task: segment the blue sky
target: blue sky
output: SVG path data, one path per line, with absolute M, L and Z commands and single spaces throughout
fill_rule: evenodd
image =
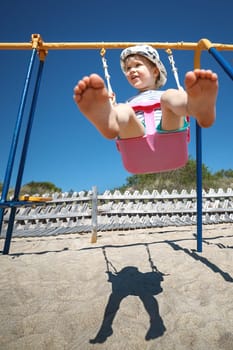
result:
M 85 1 L 73 0 L 49 0 L 40 2 L 33 0 L 5 0 L 1 3 L 0 22 L 0 42 L 30 42 L 32 33 L 39 33 L 46 42 L 197 42 L 202 38 L 207 38 L 214 43 L 233 44 L 233 29 L 232 22 L 233 4 L 232 0 L 198 0 L 194 2 L 180 1 L 162 1 L 146 0 L 142 2 L 126 1 L 89 0 Z M 82 76 L 95 72 L 104 75 L 99 50 L 50 50 L 46 59 L 25 169 L 22 184 L 32 181 L 50 181 L 64 191 L 90 189 L 95 184 L 102 191 L 123 185 L 130 174 L 124 170 L 114 141 L 105 140 L 79 112 L 72 98 L 74 85 Z M 217 120 L 213 127 L 202 131 L 203 161 L 211 171 L 233 168 L 232 143 L 233 120 L 232 105 L 233 82 L 222 70 L 207 52 L 203 52 L 201 62 L 202 68 L 210 68 L 218 73 L 220 86 L 217 104 Z M 0 181 L 3 181 L 18 109 L 31 52 L 15 50 L 10 51 L 0 50 L 0 68 L 1 90 L 0 98 L 1 108 L 0 169 Z M 114 49 L 106 52 L 111 78 L 111 82 L 119 103 L 136 93 L 128 84 L 120 70 L 119 61 L 120 50 Z M 180 80 L 182 85 L 185 72 L 193 68 L 193 51 L 173 50 L 175 61 L 179 71 Z M 166 87 L 175 87 L 166 52 L 159 50 L 160 55 L 168 71 L 169 77 Z M 191 141 L 189 147 L 189 154 L 195 159 L 195 123 L 191 121 Z M 223 51 L 223 55 L 228 62 L 233 65 L 233 51 Z M 18 151 L 12 178 L 13 187 L 17 168 Z

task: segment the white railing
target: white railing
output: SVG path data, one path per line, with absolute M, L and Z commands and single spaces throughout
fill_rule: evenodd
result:
M 108 191 L 98 195 L 96 187 L 93 187 L 93 189 L 87 193 L 83 192 L 66 193 L 44 194 L 44 197 L 52 196 L 52 200 L 41 205 L 22 207 L 17 209 L 13 233 L 14 236 L 25 236 L 46 235 L 68 233 L 78 233 L 93 232 L 92 240 L 95 240 L 97 231 L 116 230 L 156 227 L 176 225 L 177 226 L 192 225 L 196 225 L 196 190 L 189 191 L 183 190 L 179 193 L 175 190 L 170 193 L 165 190 L 159 192 L 155 190 L 151 192 L 145 190 L 142 192 L 136 191 L 132 192 Z M 221 188 L 217 190 L 212 189 L 207 192 L 203 191 L 203 224 L 233 222 L 233 189 L 230 188 L 224 192 Z M 3 236 L 7 228 L 10 209 L 6 209 L 3 222 Z

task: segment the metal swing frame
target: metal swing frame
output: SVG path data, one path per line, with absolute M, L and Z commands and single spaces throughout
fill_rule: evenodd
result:
M 29 145 L 30 137 L 40 84 L 45 58 L 48 50 L 89 49 L 121 49 L 140 44 L 131 42 L 117 43 L 95 43 L 97 42 L 81 43 L 74 42 L 66 43 L 48 43 L 44 42 L 39 34 L 33 34 L 30 42 L 24 43 L 0 43 L 0 50 L 32 50 L 32 54 L 30 60 L 24 86 L 17 118 L 15 126 L 5 175 L 0 203 L 0 231 L 1 231 L 4 213 L 5 208 L 10 208 L 11 211 L 4 245 L 3 254 L 9 253 L 16 212 L 17 207 L 36 205 L 41 205 L 41 202 L 20 201 L 19 196 L 26 158 Z M 142 44 L 147 44 L 159 49 L 194 50 L 194 68 L 200 68 L 200 59 L 202 51 L 207 50 L 219 64 L 228 76 L 233 80 L 233 68 L 224 58 L 219 51 L 233 51 L 233 44 L 228 44 L 212 43 L 207 39 L 202 39 L 196 43 L 181 42 L 171 43 L 148 42 Z M 33 71 L 33 66 L 37 52 L 40 60 L 32 96 L 31 107 L 26 127 L 17 176 L 13 199 L 7 200 L 8 193 L 14 164 L 15 156 L 18 145 L 20 131 L 22 124 L 24 109 L 30 85 L 30 81 Z M 197 200 L 197 251 L 202 253 L 202 138 L 201 129 L 196 122 L 196 146 Z

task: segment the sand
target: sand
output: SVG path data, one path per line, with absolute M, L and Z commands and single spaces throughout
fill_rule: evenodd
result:
M 0 255 L 0 304 L 0 350 L 7 350 L 61 350 L 93 350 L 97 349 L 116 350 L 150 350 L 154 349 L 203 350 L 233 350 L 233 224 L 204 225 L 203 232 L 203 253 L 196 253 L 195 226 L 181 227 L 169 227 L 138 230 L 105 232 L 99 233 L 97 244 L 90 243 L 91 234 L 71 234 L 47 237 L 13 238 L 9 255 Z M 2 249 L 4 240 L 0 243 Z

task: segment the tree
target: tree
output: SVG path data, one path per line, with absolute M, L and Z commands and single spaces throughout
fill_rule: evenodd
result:
M 22 195 L 26 194 L 33 195 L 37 194 L 41 195 L 47 193 L 62 192 L 61 188 L 58 188 L 57 186 L 50 182 L 36 182 L 32 181 L 26 184 L 22 187 L 20 192 Z
M 137 190 L 141 191 L 145 189 L 151 191 L 155 189 L 159 191 L 166 189 L 167 191 L 171 191 L 174 189 L 180 191 L 183 189 L 190 190 L 196 188 L 196 161 L 191 158 L 190 157 L 185 167 L 175 170 L 167 172 L 154 174 L 140 174 L 129 176 L 126 180 L 126 184 L 119 189 L 122 190 L 130 189 L 131 191 Z M 205 164 L 202 164 L 202 177 L 203 189 L 208 190 L 211 188 L 220 188 L 226 189 L 233 185 L 233 169 L 225 170 L 221 170 L 214 174 L 211 173 L 211 172 Z

